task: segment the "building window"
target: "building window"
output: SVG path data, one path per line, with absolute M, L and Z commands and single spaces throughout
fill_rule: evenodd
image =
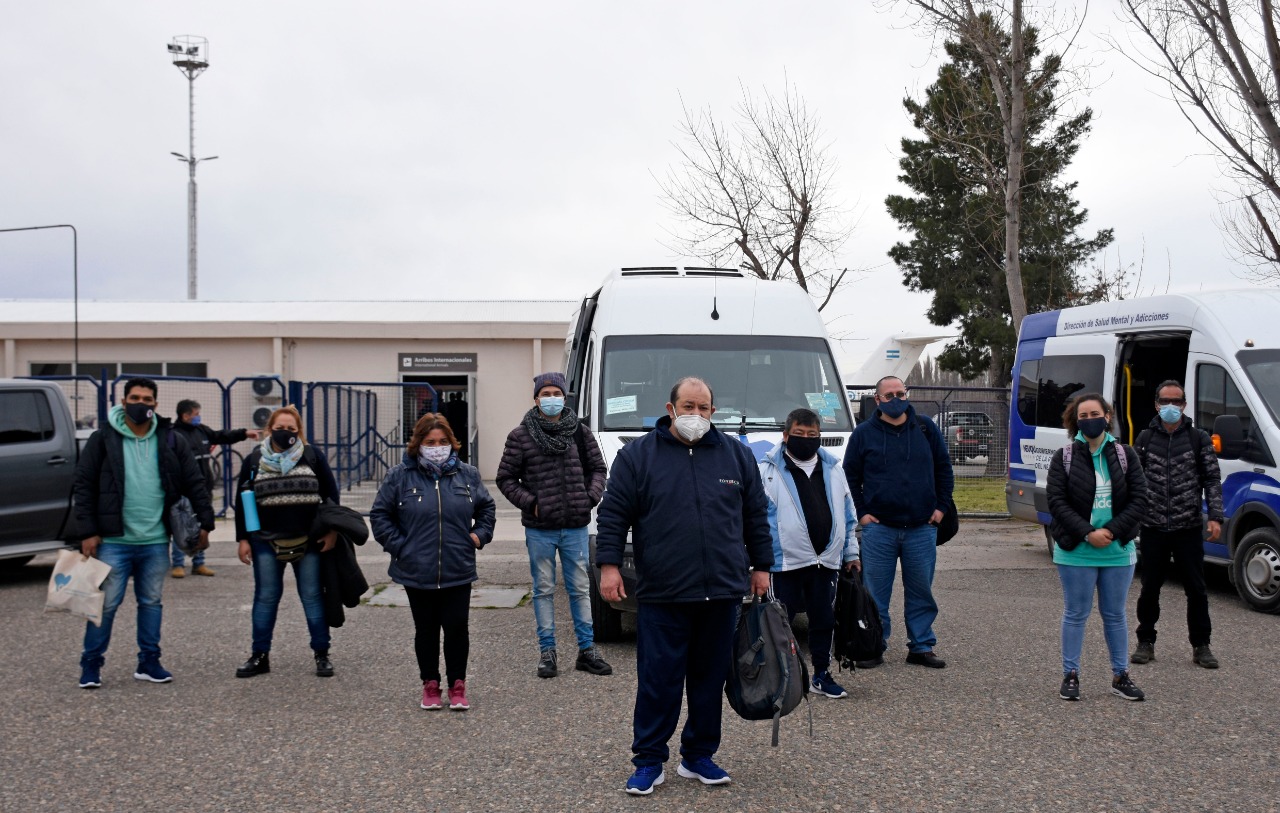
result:
M 153 376 L 164 375 L 164 363 L 160 362 L 124 362 L 120 364 L 120 374 L 132 376 Z
M 198 378 L 207 378 L 207 362 L 167 362 L 165 375 Z
M 111 380 L 121 376 L 176 376 L 194 378 L 207 378 L 208 362 L 130 362 L 113 363 L 101 362 L 79 362 L 79 374 L 97 378 L 105 372 L 106 378 Z M 71 376 L 73 364 L 66 362 L 33 362 L 29 364 L 30 376 Z

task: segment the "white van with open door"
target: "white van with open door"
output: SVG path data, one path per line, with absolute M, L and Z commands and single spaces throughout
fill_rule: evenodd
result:
M 1217 543 L 1204 542 L 1206 560 L 1227 566 L 1240 596 L 1254 609 L 1280 613 L 1280 474 L 1275 457 L 1280 444 L 1280 290 L 1251 289 L 1123 300 L 1030 315 L 1021 325 L 1012 383 L 1007 504 L 1012 515 L 1049 525 L 1045 485 L 1050 457 L 1068 441 L 1061 417 L 1066 404 L 1078 393 L 1101 391 L 1115 406 L 1114 434 L 1130 445 L 1154 417 L 1156 388 L 1166 379 L 1184 381 L 1188 413 L 1198 426 L 1212 433 L 1220 457 L 1226 525 Z
M 841 457 L 853 425 L 825 325 L 808 294 L 792 282 L 762 280 L 736 270 L 662 267 L 658 268 L 625 268 L 611 274 L 600 289 L 584 299 L 572 319 L 566 343 L 566 370 L 572 407 L 597 436 L 607 463 L 611 464 L 619 449 L 647 433 L 665 413 L 671 387 L 682 376 L 705 378 L 715 393 L 715 426 L 749 446 L 759 459 L 780 440 L 786 414 L 799 407 L 812 408 L 822 419 L 822 444 Z M 596 640 L 609 641 L 620 635 L 622 611 L 635 611 L 633 598 L 610 606 L 599 596 L 594 527 L 591 533 L 591 596 Z M 634 596 L 634 563 L 628 542 L 622 569 L 627 595 Z

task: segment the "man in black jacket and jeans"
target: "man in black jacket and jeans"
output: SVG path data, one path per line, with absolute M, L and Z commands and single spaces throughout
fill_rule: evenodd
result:
M 534 405 L 507 437 L 496 480 L 498 488 L 521 512 L 533 581 L 533 604 L 540 654 L 537 675 L 545 679 L 559 674 L 554 619 L 555 566 L 558 551 L 578 645 L 575 669 L 597 675 L 613 674 L 595 646 L 590 604 L 588 525 L 593 507 L 600 502 L 606 483 L 606 466 L 594 435 L 565 404 L 567 382 L 560 372 L 546 372 L 534 377 Z
M 138 665 L 133 678 L 156 683 L 169 683 L 173 676 L 160 664 L 161 598 L 164 575 L 169 563 L 169 510 L 183 495 L 189 499 L 201 524 L 200 547 L 208 547 L 208 532 L 215 528 L 214 516 L 202 475 L 185 441 L 172 431 L 168 421 L 155 416 L 157 385 L 149 379 L 131 379 L 124 384 L 124 404 L 112 407 L 107 424 L 88 439 L 76 468 L 74 489 L 77 523 L 88 535 L 81 543 L 82 552 L 112 566 L 101 588 L 105 595 L 100 625 L 86 623 L 79 687 L 89 689 L 101 686 L 100 672 L 110 640 L 114 616 L 124 596 L 130 576 L 134 579 L 137 608 Z
M 1202 500 L 1208 504 L 1207 539 L 1214 542 L 1219 538 L 1224 517 L 1220 470 L 1209 433 L 1195 426 L 1183 412 L 1186 405 L 1184 389 L 1179 381 L 1167 380 L 1157 389 L 1157 415 L 1137 439 L 1136 447 L 1148 482 L 1149 502 L 1147 516 L 1141 531 L 1141 559 L 1142 587 L 1137 605 L 1137 646 L 1130 659 L 1133 664 L 1145 664 L 1155 659 L 1156 625 L 1160 615 L 1159 594 L 1166 577 L 1171 556 L 1187 597 L 1187 622 L 1194 663 L 1213 670 L 1220 665 L 1210 648 L 1211 625 L 1203 566 L 1205 528 L 1202 522 Z
M 634 795 L 647 795 L 666 778 L 663 767 L 680 713 L 682 692 L 688 695 L 688 716 L 681 737 L 679 775 L 709 784 L 727 784 L 731 777 L 712 760 L 721 740 L 722 695 L 729 672 L 733 633 L 743 595 L 749 589 L 758 596 L 767 593 L 774 556 L 768 520 L 768 504 L 754 456 L 748 447 L 718 430 L 709 422 L 714 410 L 711 388 L 701 379 L 684 378 L 672 389 L 667 411 L 650 433 L 623 447 L 613 465 L 604 499 L 597 513 L 597 551 L 601 596 L 612 603 L 626 597 L 620 572 L 627 535 L 631 531 L 637 579 L 637 693 L 633 721 L 633 773 L 624 789 Z
M 210 428 L 202 422 L 201 405 L 194 400 L 185 399 L 178 402 L 176 409 L 177 418 L 172 428 L 185 439 L 204 477 L 207 490 L 211 498 L 216 485 L 212 465 L 211 447 L 215 445 L 229 445 L 249 439 L 257 440 L 262 436 L 258 430 L 236 429 L 223 431 Z M 181 578 L 185 576 L 185 555 L 175 542 L 172 546 L 172 578 Z M 192 557 L 192 574 L 211 577 L 216 573 L 205 565 L 205 551 L 198 551 Z

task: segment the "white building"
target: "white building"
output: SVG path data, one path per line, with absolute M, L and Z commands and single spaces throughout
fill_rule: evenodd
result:
M 539 372 L 562 369 L 568 321 L 577 303 L 570 301 L 407 301 L 297 302 L 80 302 L 78 319 L 80 373 L 93 376 L 174 375 L 217 379 L 225 383 L 239 377 L 275 376 L 286 382 L 351 382 L 392 385 L 429 383 L 443 400 L 461 400 L 466 403 L 468 445 L 484 478 L 494 478 L 505 437 L 532 404 L 532 377 Z M 72 374 L 73 307 L 70 301 L 0 300 L 0 334 L 4 347 L 0 376 Z M 180 397 L 200 399 L 205 422 L 220 428 L 223 419 L 218 386 L 161 381 L 160 412 L 171 415 Z M 249 416 L 280 401 L 278 392 L 260 395 L 245 410 L 239 401 L 253 396 L 245 387 L 232 389 L 231 418 L 234 425 L 251 425 Z M 381 410 L 411 423 L 415 417 L 402 387 L 349 388 L 380 395 Z M 92 398 L 83 397 L 77 410 L 79 418 L 93 418 Z

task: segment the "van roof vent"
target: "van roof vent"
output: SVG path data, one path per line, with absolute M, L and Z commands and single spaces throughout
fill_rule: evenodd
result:
M 724 277 L 743 278 L 745 275 L 741 270 L 697 267 L 626 267 L 620 269 L 620 275 L 624 277 L 637 276 L 660 276 L 675 277 L 679 276 L 694 277 Z

